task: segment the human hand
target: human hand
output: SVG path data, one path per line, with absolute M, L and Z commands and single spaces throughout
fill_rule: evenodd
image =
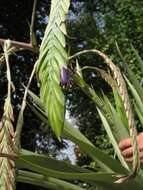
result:
M 121 149 L 122 154 L 127 162 L 131 163 L 133 160 L 133 150 L 132 145 L 131 138 L 126 138 L 128 139 L 125 139 L 121 141 L 120 141 L 119 145 L 120 151 Z M 141 133 L 137 136 L 137 142 L 139 147 L 140 153 L 140 161 L 143 165 L 143 132 Z

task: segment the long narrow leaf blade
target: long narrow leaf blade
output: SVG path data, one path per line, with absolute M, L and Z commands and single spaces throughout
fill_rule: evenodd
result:
M 118 157 L 123 166 L 127 169 L 129 169 L 127 163 L 125 161 L 125 159 L 124 159 L 120 150 L 117 142 L 111 130 L 111 128 L 107 120 L 103 114 L 100 110 L 100 109 L 97 108 L 99 114 L 105 128 L 111 142 Z

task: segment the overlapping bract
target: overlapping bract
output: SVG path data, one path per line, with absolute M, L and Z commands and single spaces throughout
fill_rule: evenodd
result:
M 13 144 L 14 132 L 12 123 L 13 119 L 13 111 L 9 98 L 7 98 L 5 102 L 4 110 L 4 114 L 2 120 L 1 122 L 0 120 L 0 153 L 6 154 L 9 155 L 13 155 Z M 13 161 L 7 157 L 0 157 L 0 189 L 3 190 L 11 190 L 15 189 L 15 183 L 14 161 Z
M 45 33 L 40 49 L 40 53 L 38 61 L 37 71 L 40 82 L 40 93 L 41 99 L 45 106 L 45 110 L 47 113 L 50 124 L 57 137 L 59 138 L 63 127 L 64 122 L 65 108 L 65 98 L 60 85 L 60 73 L 63 67 L 66 68 L 67 59 L 68 59 L 67 53 L 65 50 L 66 43 L 65 40 L 66 31 L 65 22 L 66 16 L 68 12 L 68 9 L 70 5 L 70 0 L 52 0 L 51 8 L 48 25 L 45 31 Z

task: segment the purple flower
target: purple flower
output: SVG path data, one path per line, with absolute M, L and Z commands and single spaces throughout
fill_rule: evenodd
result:
M 61 86 L 66 86 L 70 84 L 69 75 L 68 69 L 64 67 L 62 67 L 60 75 L 60 82 Z

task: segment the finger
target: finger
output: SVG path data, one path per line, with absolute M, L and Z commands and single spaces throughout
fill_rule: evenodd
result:
M 143 151 L 141 152 L 140 153 L 140 159 L 143 159 Z
M 127 161 L 125 162 L 132 163 L 133 161 L 133 159 L 131 158 L 125 159 Z M 143 164 L 143 157 L 140 161 L 141 164 Z
M 132 146 L 131 139 L 129 138 L 124 140 L 123 140 L 119 143 L 119 147 L 121 150 L 122 151 L 127 148 L 131 147 Z
M 122 155 L 126 158 L 132 157 L 133 155 L 133 148 L 131 147 L 126 149 L 125 148 L 122 152 Z
M 125 158 L 125 159 L 128 163 L 132 163 L 133 161 L 133 157 L 127 157 L 129 158 Z M 140 161 L 143 165 L 143 151 L 141 152 L 140 153 Z
M 127 161 L 125 162 L 132 163 L 133 162 L 133 158 L 131 157 L 129 158 L 124 159 Z
M 129 148 L 128 148 L 122 151 L 122 155 L 126 158 L 132 157 L 133 155 L 133 148 L 131 147 Z M 140 158 L 143 158 L 143 148 L 141 146 L 140 151 Z
M 142 160 L 141 158 L 140 163 L 143 164 L 143 159 Z

